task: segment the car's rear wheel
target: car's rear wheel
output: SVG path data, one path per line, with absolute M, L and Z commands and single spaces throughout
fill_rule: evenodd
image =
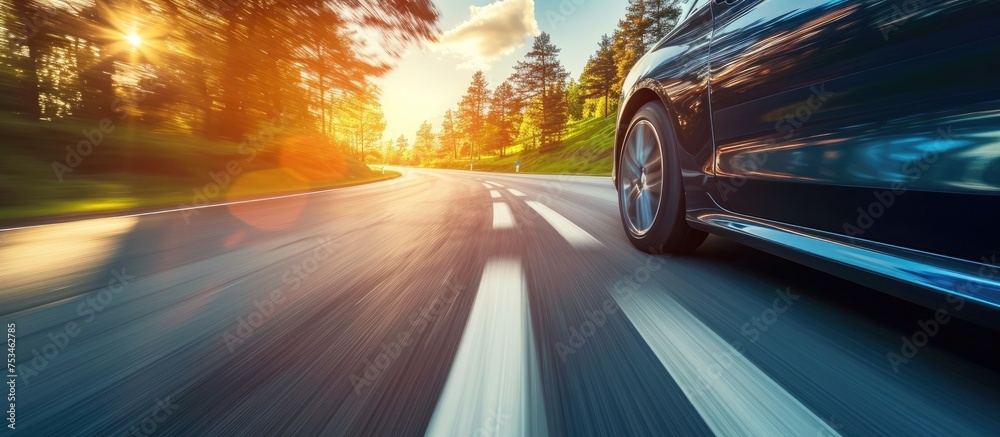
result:
M 642 107 L 632 119 L 621 154 L 618 186 L 620 210 L 626 234 L 635 247 L 649 253 L 683 254 L 694 250 L 703 243 L 708 234 L 690 227 L 686 221 L 683 183 L 674 134 L 665 109 L 656 101 Z

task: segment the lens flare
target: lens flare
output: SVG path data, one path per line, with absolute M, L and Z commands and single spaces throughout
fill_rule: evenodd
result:
M 126 36 L 126 40 L 134 47 L 139 47 L 142 43 L 142 39 L 137 33 L 133 31 L 128 35 Z

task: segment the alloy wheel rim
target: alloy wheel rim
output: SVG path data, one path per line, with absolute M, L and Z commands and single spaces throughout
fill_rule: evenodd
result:
M 623 208 L 623 215 L 630 231 L 637 237 L 645 236 L 651 230 L 659 212 L 660 199 L 663 192 L 663 170 L 661 150 L 655 128 L 649 121 L 641 120 L 633 126 L 626 141 L 623 151 L 619 194 Z

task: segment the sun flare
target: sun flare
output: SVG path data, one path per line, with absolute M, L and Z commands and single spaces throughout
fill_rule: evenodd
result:
M 135 31 L 132 32 L 126 36 L 126 40 L 134 47 L 139 47 L 142 43 L 142 39 Z

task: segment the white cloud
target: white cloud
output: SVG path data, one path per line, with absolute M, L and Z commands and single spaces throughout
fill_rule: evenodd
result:
M 483 7 L 470 6 L 471 15 L 468 19 L 452 29 L 444 32 L 440 35 L 439 40 L 433 47 L 437 52 L 455 56 L 465 61 L 459 67 L 471 69 L 489 69 L 492 63 L 523 46 L 527 37 L 540 35 L 540 31 L 535 16 L 534 0 L 499 0 Z

